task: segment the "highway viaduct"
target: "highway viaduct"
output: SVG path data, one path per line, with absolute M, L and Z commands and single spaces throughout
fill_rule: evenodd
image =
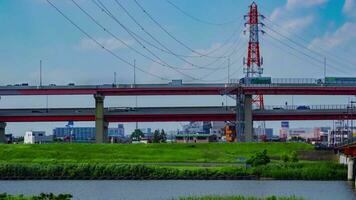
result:
M 222 84 L 183 84 L 179 85 L 163 84 L 117 84 L 119 85 L 110 84 L 106 85 L 95 85 L 63 86 L 0 86 L 0 96 L 12 96 L 16 95 L 20 96 L 29 95 L 93 95 L 95 99 L 95 107 L 94 116 L 96 131 L 96 142 L 101 143 L 106 141 L 106 129 L 108 125 L 108 117 L 105 118 L 105 113 L 104 104 L 105 96 L 143 96 L 172 95 L 228 95 L 236 99 L 235 112 L 227 114 L 225 117 L 237 122 L 238 133 L 238 137 L 243 141 L 252 141 L 253 120 L 267 120 L 281 120 L 286 118 L 273 117 L 273 115 L 266 115 L 261 118 L 262 114 L 253 116 L 252 103 L 252 95 L 264 95 L 356 95 L 356 86 L 326 86 L 319 84 L 280 84 L 258 85 Z M 287 118 L 291 120 L 310 120 L 312 116 L 306 117 L 302 115 L 294 115 L 294 118 Z M 183 117 L 184 121 L 189 121 L 195 119 L 199 121 L 207 119 L 202 116 L 196 117 Z M 0 140 L 4 127 L 7 125 L 3 122 L 0 126 Z M 336 117 L 330 117 L 326 119 L 339 119 L 340 114 Z M 175 121 L 183 121 L 176 118 Z M 137 118 L 131 120 L 140 120 Z

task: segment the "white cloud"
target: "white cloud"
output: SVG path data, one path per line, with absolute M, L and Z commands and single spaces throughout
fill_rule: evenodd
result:
M 106 48 L 110 50 L 114 50 L 126 48 L 128 47 L 126 46 L 119 41 L 113 38 L 97 38 L 96 40 Z M 81 38 L 79 45 L 79 49 L 84 50 L 96 50 L 101 49 L 101 47 L 89 38 L 83 38 L 82 40 Z M 123 40 L 126 44 L 131 45 L 134 43 L 130 40 Z
M 345 0 L 345 2 L 343 8 L 343 13 L 347 15 L 352 17 L 356 17 L 356 13 L 354 12 L 356 8 L 356 4 L 355 0 Z
M 310 45 L 311 48 L 318 46 L 322 46 L 331 49 L 347 43 L 351 41 L 356 39 L 356 23 L 348 22 L 346 22 L 346 23 L 334 32 L 330 33 L 331 32 L 326 33 L 322 38 L 317 38 L 312 41 Z
M 284 23 L 282 25 L 285 29 L 294 31 L 298 30 L 302 30 L 310 25 L 314 20 L 314 16 L 312 15 L 308 15 L 308 16 L 297 18 L 293 18 L 288 20 Z
M 269 18 L 272 21 L 280 25 L 285 29 L 290 30 L 293 32 L 300 32 L 314 22 L 315 19 L 314 14 L 315 13 L 310 10 L 303 10 L 304 15 L 300 16 L 300 8 L 311 8 L 317 6 L 322 5 L 328 2 L 328 0 L 287 0 L 286 4 L 280 7 L 277 7 L 272 13 Z
M 325 4 L 328 0 L 288 0 L 286 6 L 287 9 L 289 10 L 302 7 L 311 7 Z

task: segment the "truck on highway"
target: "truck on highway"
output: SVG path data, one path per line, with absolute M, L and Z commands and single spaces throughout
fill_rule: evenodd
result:
M 245 84 L 247 85 L 254 84 L 252 85 L 257 84 L 271 84 L 272 82 L 272 81 L 271 77 L 245 77 L 240 79 L 240 84 Z

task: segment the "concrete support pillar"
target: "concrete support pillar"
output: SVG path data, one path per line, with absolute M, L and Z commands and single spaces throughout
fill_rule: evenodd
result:
M 96 143 L 103 143 L 107 142 L 107 130 L 108 124 L 109 123 L 105 122 L 104 115 L 104 96 L 99 94 L 95 94 L 97 95 L 94 95 L 95 101 L 95 119 L 96 137 Z
M 0 143 L 6 143 L 6 139 L 5 134 L 6 123 L 4 122 L 0 122 Z
M 244 125 L 245 127 L 244 118 L 244 96 L 239 87 L 238 93 L 236 96 L 236 126 L 235 128 L 236 132 L 237 142 L 243 142 L 244 140 L 243 136 L 244 134 Z
M 347 177 L 349 181 L 353 180 L 354 176 L 354 159 L 350 157 L 348 160 L 348 165 L 347 163 L 348 167 L 348 172 Z
M 252 109 L 252 102 L 253 100 L 252 95 L 245 95 L 244 102 L 244 119 L 245 123 L 244 132 L 245 142 L 252 142 L 253 140 L 253 126 Z

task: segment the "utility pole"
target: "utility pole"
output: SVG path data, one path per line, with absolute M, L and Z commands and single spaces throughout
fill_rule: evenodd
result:
M 326 68 L 327 66 L 326 61 L 326 57 L 324 57 L 324 81 L 326 77 Z
M 229 86 L 230 82 L 230 56 L 228 59 L 228 67 L 227 65 L 228 73 L 227 75 L 228 79 L 227 83 Z M 228 107 L 228 97 L 226 94 L 225 99 L 225 104 L 227 110 Z
M 40 83 L 39 84 L 41 88 L 42 86 L 42 60 L 40 60 Z
M 115 87 L 117 83 L 116 75 L 117 76 L 116 72 L 114 72 L 114 83 Z
M 134 87 L 136 87 L 136 61 L 134 58 Z M 135 96 L 135 108 L 137 108 L 137 104 L 138 98 L 139 97 Z M 138 128 L 138 123 L 137 121 L 135 125 L 137 131 Z

